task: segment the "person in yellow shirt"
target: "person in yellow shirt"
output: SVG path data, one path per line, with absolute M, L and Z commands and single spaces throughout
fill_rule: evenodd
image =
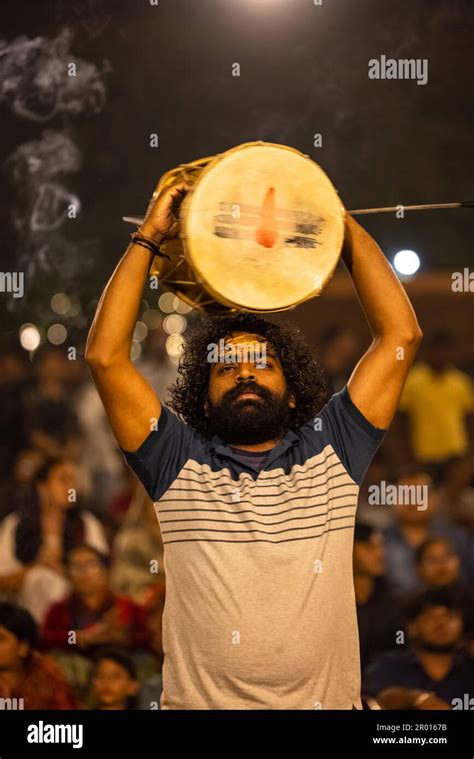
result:
M 451 362 L 452 340 L 449 334 L 443 330 L 433 333 L 426 345 L 425 360 L 416 363 L 410 372 L 399 405 L 399 410 L 407 414 L 410 422 L 410 440 L 412 452 L 418 460 L 431 465 L 437 471 L 448 459 L 465 454 L 472 443 L 470 439 L 468 419 L 469 415 L 474 413 L 474 383 L 469 376 L 455 367 Z

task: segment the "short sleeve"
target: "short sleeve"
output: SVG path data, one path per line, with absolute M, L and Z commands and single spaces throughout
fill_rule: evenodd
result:
M 202 440 L 201 436 L 188 425 L 181 421 L 166 407 L 162 405 L 162 411 L 157 424 L 157 429 L 152 431 L 138 449 L 132 452 L 120 449 L 127 463 L 140 480 L 149 496 L 154 501 L 158 500 L 170 486 L 176 478 L 186 462 L 195 452 Z
M 386 433 L 385 429 L 377 428 L 368 421 L 352 401 L 346 385 L 340 392 L 333 395 L 316 418 L 313 425 L 317 435 L 322 435 L 325 443 L 330 443 L 349 474 L 356 483 L 360 484 L 377 449 L 380 445 Z M 316 419 L 320 419 L 320 425 L 316 424 Z

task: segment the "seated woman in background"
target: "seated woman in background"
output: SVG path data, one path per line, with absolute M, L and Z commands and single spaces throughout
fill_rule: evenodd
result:
M 38 471 L 34 480 L 31 498 L 24 501 L 20 508 L 4 518 L 0 524 L 0 592 L 30 611 L 38 623 L 42 623 L 44 615 L 51 604 L 65 595 L 69 586 L 65 576 L 64 559 L 66 552 L 75 545 L 85 542 L 103 552 L 109 552 L 103 527 L 97 518 L 90 512 L 80 507 L 77 502 L 78 484 L 78 468 L 72 461 L 65 459 L 48 459 Z
M 67 572 L 70 580 L 72 592 L 60 601 L 54 603 L 47 613 L 41 637 L 42 643 L 46 648 L 66 650 L 73 654 L 78 649 L 88 653 L 101 645 L 119 645 L 145 649 L 149 648 L 150 636 L 147 627 L 147 616 L 145 610 L 138 606 L 131 598 L 113 593 L 109 584 L 109 558 L 86 544 L 71 549 L 67 555 Z
M 9 603 L 0 603 L 0 699 L 21 699 L 17 708 L 32 709 L 76 709 L 77 707 L 69 688 L 58 667 L 52 659 L 36 650 L 37 634 L 36 622 L 28 611 Z

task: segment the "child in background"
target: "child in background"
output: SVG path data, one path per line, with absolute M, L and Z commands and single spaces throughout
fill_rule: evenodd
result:
M 100 710 L 126 710 L 136 708 L 136 699 L 140 686 L 133 662 L 125 652 L 118 648 L 109 647 L 99 650 L 94 656 L 94 666 L 92 676 L 92 687 L 94 703 L 93 708 Z

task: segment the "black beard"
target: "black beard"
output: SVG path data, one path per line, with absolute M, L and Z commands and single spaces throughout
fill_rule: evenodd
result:
M 208 416 L 209 426 L 212 435 L 217 434 L 223 441 L 238 445 L 247 445 L 258 444 L 282 437 L 289 427 L 290 419 L 290 411 L 288 404 L 290 394 L 287 389 L 283 397 L 276 396 L 267 389 L 252 382 L 241 384 L 227 393 L 218 404 L 213 405 L 208 398 Z M 257 394 L 260 399 L 236 400 L 242 392 L 251 392 Z

